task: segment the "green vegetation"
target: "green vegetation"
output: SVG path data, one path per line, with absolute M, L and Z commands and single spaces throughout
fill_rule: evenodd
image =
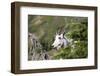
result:
M 88 55 L 88 21 L 87 23 L 88 19 L 89 18 L 83 17 L 71 17 L 65 16 L 67 17 L 61 16 L 45 16 L 33 15 L 29 15 L 28 18 L 28 28 L 29 32 L 34 33 L 39 39 L 40 43 L 41 43 L 43 48 L 41 49 L 45 49 L 48 53 L 49 54 L 50 52 L 50 56 L 53 58 L 51 59 L 71 59 L 82 58 L 86 58 Z M 58 28 L 62 28 L 64 27 L 66 34 L 65 32 L 65 36 L 69 39 L 73 41 L 69 42 L 68 46 L 65 48 L 61 48 L 60 50 L 56 51 L 57 50 L 53 51 L 51 46 L 54 40 L 55 35 L 58 29 Z

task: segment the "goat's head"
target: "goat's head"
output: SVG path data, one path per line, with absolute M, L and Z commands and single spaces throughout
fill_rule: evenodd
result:
M 52 43 L 53 48 L 56 48 L 57 50 L 66 44 L 66 39 L 64 38 L 65 30 L 61 30 L 63 31 L 59 31 L 57 32 L 55 37 L 54 40 L 53 45 Z

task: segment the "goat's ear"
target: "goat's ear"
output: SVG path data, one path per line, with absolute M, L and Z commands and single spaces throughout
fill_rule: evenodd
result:
M 64 35 L 62 34 L 59 35 L 62 37 L 64 37 Z

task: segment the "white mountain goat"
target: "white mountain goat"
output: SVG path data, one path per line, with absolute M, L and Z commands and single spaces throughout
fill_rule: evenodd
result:
M 61 32 L 63 33 L 56 33 L 55 39 L 52 45 L 54 49 L 55 47 L 58 51 L 60 48 L 66 48 L 68 44 L 68 40 L 67 39 L 64 35 L 65 32 Z

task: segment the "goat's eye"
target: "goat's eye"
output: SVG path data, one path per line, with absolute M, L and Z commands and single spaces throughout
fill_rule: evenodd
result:
M 61 39 L 61 37 L 58 38 Z

